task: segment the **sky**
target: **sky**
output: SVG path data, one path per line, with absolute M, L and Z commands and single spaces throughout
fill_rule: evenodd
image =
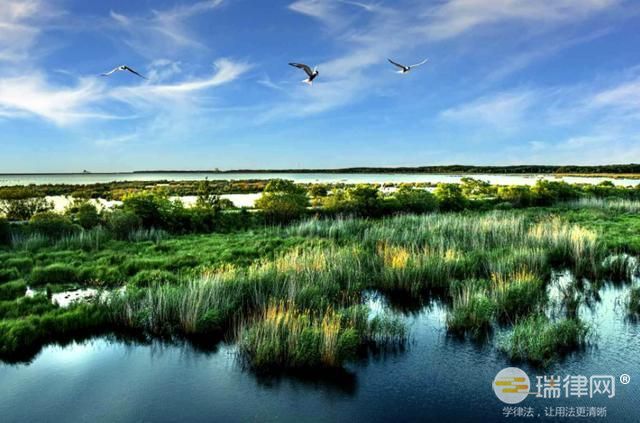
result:
M 120 171 L 166 169 L 327 168 L 371 166 L 558 164 L 640 163 L 640 3 L 636 0 L 243 0 L 1 0 L 0 5 L 0 173 L 39 172 Z M 288 66 L 291 61 L 317 66 L 320 73 L 312 87 L 302 83 L 304 71 Z M 429 58 L 429 62 L 405 75 L 398 74 L 386 58 L 410 65 Z M 147 77 L 148 81 L 120 71 L 107 78 L 100 74 L 124 63 Z

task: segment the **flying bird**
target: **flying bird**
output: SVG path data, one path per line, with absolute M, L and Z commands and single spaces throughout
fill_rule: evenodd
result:
M 101 74 L 103 76 L 109 76 L 118 71 L 127 71 L 136 75 L 144 79 L 148 79 L 128 66 L 124 65 L 122 65 L 115 68 L 109 72 Z
M 390 59 L 388 59 L 389 62 L 394 65 L 400 69 L 397 73 L 405 74 L 412 70 L 412 69 L 421 65 L 422 65 L 428 61 L 428 59 L 426 59 L 419 63 L 408 66 L 403 65 L 395 62 Z
M 309 77 L 301 82 L 303 82 L 312 85 L 313 81 L 319 74 L 319 73 L 316 66 L 313 70 L 306 64 L 293 63 L 289 63 L 289 65 L 293 66 L 300 69 L 304 70 L 305 72 L 308 76 Z

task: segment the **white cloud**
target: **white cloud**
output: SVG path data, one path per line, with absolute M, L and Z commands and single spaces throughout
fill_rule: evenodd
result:
M 516 91 L 512 92 L 505 92 L 477 99 L 462 105 L 447 109 L 440 113 L 441 118 L 467 124 L 474 124 L 487 125 L 502 130 L 513 130 L 518 128 L 522 122 L 525 115 L 536 99 L 536 94 L 531 91 Z
M 30 75 L 0 79 L 0 113 L 5 116 L 22 117 L 33 115 L 62 126 L 78 122 L 90 118 L 113 119 L 117 117 L 99 110 L 96 106 L 104 94 L 104 86 L 94 78 L 82 78 L 74 86 L 62 87 L 51 85 L 42 74 L 37 73 Z
M 583 19 L 593 14 L 604 10 L 619 3 L 618 0 L 495 0 L 488 1 L 481 0 L 450 0 L 440 6 L 427 10 L 425 15 L 428 19 L 428 24 L 423 31 L 432 39 L 446 39 L 461 35 L 480 26 L 508 21 L 526 21 L 544 23 L 561 23 Z
M 152 10 L 151 14 L 146 16 L 127 16 L 112 10 L 110 15 L 116 30 L 123 31 L 127 35 L 125 41 L 129 46 L 143 56 L 152 58 L 168 50 L 187 47 L 203 49 L 204 45 L 197 41 L 186 23 L 189 19 L 217 8 L 222 4 L 224 0 L 208 0 L 186 5 L 182 5 L 166 10 Z
M 225 58 L 221 58 L 214 62 L 215 72 L 207 78 L 192 78 L 173 83 L 159 84 L 155 84 L 151 83 L 143 85 L 122 87 L 114 90 L 112 94 L 115 99 L 127 102 L 133 105 L 140 106 L 145 105 L 172 108 L 177 106 L 170 100 L 183 100 L 191 103 L 198 98 L 193 96 L 199 92 L 229 83 L 235 80 L 251 68 L 251 65 L 243 62 L 234 62 Z
M 41 31 L 35 23 L 47 15 L 44 5 L 38 0 L 3 0 L 0 3 L 0 61 L 18 61 L 26 59 L 28 56 L 29 50 L 34 44 Z

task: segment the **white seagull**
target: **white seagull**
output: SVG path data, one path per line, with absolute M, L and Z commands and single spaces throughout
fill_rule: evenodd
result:
M 304 70 L 305 72 L 308 76 L 309 77 L 301 82 L 303 82 L 312 85 L 313 81 L 319 74 L 318 69 L 317 71 L 317 66 L 312 70 L 309 66 L 305 64 L 293 63 L 289 63 L 289 65 L 293 66 L 300 69 Z
M 124 65 L 122 65 L 115 68 L 109 72 L 101 74 L 103 76 L 109 76 L 118 71 L 127 71 L 132 73 L 144 79 L 148 79 L 128 66 Z
M 388 59 L 389 62 L 394 65 L 400 69 L 397 73 L 404 74 L 405 74 L 409 72 L 414 68 L 419 66 L 422 65 L 428 61 L 428 59 L 426 59 L 419 63 L 408 66 L 403 65 L 395 62 L 390 59 Z

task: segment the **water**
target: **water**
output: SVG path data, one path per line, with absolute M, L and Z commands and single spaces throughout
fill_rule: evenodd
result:
M 233 345 L 220 344 L 215 351 L 201 351 L 186 343 L 168 344 L 157 341 L 149 344 L 134 344 L 102 338 L 63 347 L 48 346 L 29 364 L 12 365 L 0 364 L 0 415 L 3 422 L 78 421 L 94 422 L 167 421 L 439 421 L 510 421 L 502 416 L 504 406 L 493 393 L 492 382 L 497 372 L 511 363 L 491 345 L 456 340 L 447 335 L 444 325 L 445 312 L 436 302 L 415 313 L 406 315 L 411 327 L 412 339 L 405 351 L 370 358 L 348 366 L 344 372 L 328 373 L 305 378 L 289 376 L 271 377 L 259 376 L 239 365 Z M 629 289 L 610 285 L 600 290 L 600 301 L 590 308 L 583 305 L 579 313 L 596 329 L 597 345 L 569 356 L 549 369 L 542 370 L 519 364 L 535 385 L 535 375 L 613 375 L 617 378 L 623 373 L 631 375 L 631 384 L 623 385 L 617 381 L 615 398 L 547 399 L 528 398 L 518 406 L 535 407 L 535 412 L 544 415 L 544 407 L 607 407 L 608 418 L 596 421 L 623 422 L 640 422 L 640 346 L 639 325 L 626 319 L 623 304 Z
M 571 183 L 596 184 L 605 181 L 610 181 L 616 185 L 625 186 L 634 186 L 640 184 L 640 179 L 593 177 L 558 177 L 551 175 L 513 175 L 483 174 L 471 175 L 449 174 L 394 174 L 390 173 L 352 174 L 306 173 L 154 173 L 115 173 L 111 174 L 49 174 L 15 175 L 0 174 L 0 186 L 35 184 L 82 184 L 103 183 L 125 181 L 157 181 L 168 180 L 173 181 L 202 180 L 206 178 L 213 180 L 288 179 L 300 183 L 380 183 L 452 183 L 459 182 L 462 177 L 467 176 L 499 185 L 533 185 L 538 179 L 555 180 L 561 180 Z

